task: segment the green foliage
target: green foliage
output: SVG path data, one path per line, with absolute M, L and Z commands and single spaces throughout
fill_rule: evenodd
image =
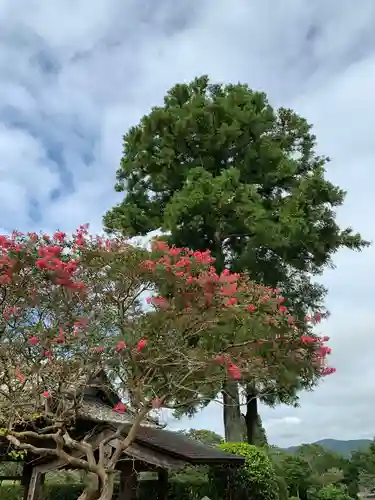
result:
M 345 487 L 340 485 L 334 485 L 330 484 L 332 485 L 327 485 L 320 489 L 317 494 L 314 498 L 317 500 L 351 500 L 352 498 Z
M 61 485 L 49 484 L 44 486 L 43 491 L 43 500 L 76 500 L 82 491 L 83 487 L 82 485 Z M 22 500 L 23 496 L 23 488 L 19 485 L 2 485 L 0 488 L 0 496 L 1 500 Z
M 27 453 L 26 451 L 22 450 L 13 450 L 9 452 L 8 455 L 12 460 L 16 461 L 24 459 Z
M 351 454 L 358 451 L 367 451 L 372 441 L 368 439 L 346 440 L 327 439 L 323 439 L 313 443 L 306 446 L 311 446 L 316 445 L 322 447 L 324 450 L 333 452 L 341 456 L 341 457 L 350 458 Z M 294 452 L 298 450 L 301 446 L 291 446 L 284 451 L 290 452 Z
M 320 491 L 323 489 L 334 486 L 343 491 L 352 498 L 357 499 L 359 487 L 359 471 L 361 462 L 364 458 L 354 454 L 351 460 L 325 449 L 321 446 L 317 444 L 305 444 L 294 449 L 293 454 L 270 445 L 266 450 L 274 466 L 277 477 L 280 485 L 284 481 L 287 486 L 289 495 L 297 497 L 303 500 L 316 500 Z
M 223 437 L 220 435 L 210 430 L 204 429 L 191 429 L 187 430 L 182 430 L 178 433 L 182 434 L 191 439 L 193 439 L 202 443 L 209 446 L 216 446 L 220 445 L 223 441 Z
M 126 193 L 122 202 L 104 216 L 105 227 L 111 231 L 119 231 L 130 236 L 144 234 L 159 228 L 170 232 L 173 243 L 198 249 L 211 249 L 221 268 L 226 260 L 233 270 L 247 270 L 254 279 L 270 285 L 282 283 L 295 310 L 304 305 L 320 304 L 325 292 L 320 286 L 310 283 L 308 272 L 318 273 L 331 262 L 331 256 L 340 246 L 359 250 L 367 243 L 349 228 L 342 230 L 337 226 L 335 211 L 344 202 L 345 192 L 324 178 L 328 158 L 316 155 L 316 140 L 307 121 L 288 109 L 272 109 L 264 93 L 252 91 L 245 85 L 212 85 L 204 75 L 188 84 L 178 84 L 168 91 L 162 107 L 156 107 L 125 135 L 123 155 L 117 174 L 117 191 Z
M 283 473 L 288 489 L 290 495 L 299 497 L 300 498 L 306 498 L 308 489 L 312 486 L 312 470 L 307 461 L 305 461 L 302 457 L 287 455 L 282 460 L 282 465 Z
M 278 484 L 279 494 L 279 500 L 285 500 L 289 499 L 289 495 L 287 481 L 286 481 L 282 462 L 285 455 L 283 451 L 278 448 L 274 446 L 268 446 L 264 448 L 264 450 L 272 463 L 275 471 L 276 476 L 276 480 Z
M 259 414 L 258 415 L 258 416 L 255 428 L 254 443 L 251 444 L 253 444 L 260 447 L 265 446 L 267 446 L 268 442 L 267 439 L 266 432 L 262 424 L 262 420 Z
M 342 469 L 346 461 L 343 457 L 338 454 L 331 451 L 325 449 L 321 446 L 317 444 L 305 444 L 297 448 L 296 455 L 304 459 L 308 463 L 310 467 L 315 473 L 319 475 L 324 474 L 335 469 Z
M 370 491 L 375 491 L 375 440 L 369 442 L 369 444 L 366 450 L 359 450 L 353 453 L 344 470 L 344 478 L 343 483 L 347 485 L 350 492 L 354 491 L 358 491 L 359 487 L 360 486 Z
M 234 498 L 237 500 L 246 500 L 251 498 L 253 500 L 276 500 L 279 498 L 278 491 L 278 485 L 274 468 L 266 453 L 262 450 L 252 445 L 245 443 L 224 443 L 218 446 L 224 451 L 245 457 L 245 466 L 238 468 L 220 467 L 210 470 L 210 478 L 212 494 L 216 494 L 216 498 Z
M 175 475 L 169 479 L 168 488 L 168 498 L 171 500 L 200 500 L 205 496 L 210 497 L 210 486 L 208 481 L 207 474 L 202 475 L 199 470 L 194 475 L 193 468 L 189 468 L 189 472 L 185 474 L 183 473 Z M 148 500 L 152 498 L 157 498 L 158 493 L 157 484 L 153 481 L 143 481 L 141 484 L 138 495 L 138 500 Z
M 200 500 L 205 496 L 209 496 L 209 485 L 207 475 L 204 476 L 198 475 L 194 477 L 191 474 L 184 477 L 172 477 L 169 482 L 168 489 L 168 498 L 172 500 Z M 43 500 L 76 500 L 84 487 L 82 483 L 71 483 L 68 481 L 65 483 L 55 474 L 52 481 L 51 477 L 43 488 Z M 1 500 L 21 500 L 23 497 L 23 488 L 18 484 L 10 485 L 0 485 L 0 496 Z M 157 498 L 158 492 L 158 487 L 155 481 L 141 481 L 138 496 L 138 500 L 147 500 L 151 498 Z

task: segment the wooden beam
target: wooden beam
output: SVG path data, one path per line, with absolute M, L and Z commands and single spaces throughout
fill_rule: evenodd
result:
M 27 487 L 30 481 L 32 472 L 32 467 L 30 464 L 26 463 L 25 463 L 23 467 L 21 483 L 22 486 Z
M 44 475 L 40 473 L 34 468 L 32 471 L 29 482 L 25 486 L 24 496 L 24 500 L 38 500 L 39 494 L 41 490 L 42 486 L 44 482 Z
M 158 473 L 158 500 L 167 500 L 168 494 L 168 471 L 165 469 L 160 469 Z

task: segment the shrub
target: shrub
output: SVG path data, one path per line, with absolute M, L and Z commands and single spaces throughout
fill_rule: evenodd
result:
M 200 474 L 199 471 L 190 470 L 188 474 L 184 472 L 170 478 L 168 489 L 168 498 L 171 500 L 200 500 L 205 496 L 209 496 L 209 486 L 207 474 Z M 43 491 L 42 500 L 76 500 L 83 489 L 83 483 L 77 484 L 67 483 L 63 483 L 62 479 L 58 477 L 58 474 L 54 474 L 52 483 L 48 482 L 44 485 Z M 4 484 L 0 486 L 0 500 L 22 500 L 24 492 L 22 487 L 18 484 Z M 138 496 L 139 500 L 148 500 L 152 498 L 157 498 L 158 492 L 156 481 L 141 481 Z M 117 498 L 115 494 L 113 498 Z
M 43 489 L 42 500 L 76 500 L 84 487 L 81 485 L 59 484 L 46 484 Z M 0 486 L 0 496 L 1 500 L 23 500 L 24 489 L 18 484 L 16 485 L 4 485 Z
M 316 500 L 352 500 L 352 498 L 349 494 L 346 487 L 342 485 L 335 485 L 331 484 L 325 486 L 318 491 L 316 496 Z
M 193 469 L 188 472 L 183 472 L 171 477 L 168 484 L 168 498 L 171 500 L 200 500 L 205 496 L 210 496 L 209 484 L 207 474 L 200 473 L 199 469 L 195 474 Z M 151 498 L 157 498 L 157 484 L 153 481 L 145 481 L 141 482 L 138 496 L 139 500 L 148 500 Z
M 255 446 L 244 443 L 224 443 L 218 446 L 221 450 L 241 456 L 245 458 L 245 463 L 243 467 L 236 468 L 226 467 L 218 467 L 211 470 L 210 475 L 211 496 L 215 496 L 218 499 L 222 498 L 226 500 L 279 500 L 276 476 L 272 463 L 265 452 Z

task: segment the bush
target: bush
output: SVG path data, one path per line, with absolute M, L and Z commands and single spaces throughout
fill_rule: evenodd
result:
M 16 485 L 2 484 L 0 487 L 0 496 L 1 500 L 22 500 L 23 496 L 23 488 L 21 488 L 18 484 Z
M 316 500 L 352 500 L 352 498 L 349 494 L 346 487 L 342 485 L 336 485 L 330 484 L 332 485 L 327 485 L 322 488 L 318 491 L 316 496 Z
M 206 473 L 202 473 L 199 469 L 192 468 L 187 471 L 179 473 L 174 476 L 170 477 L 168 487 L 168 498 L 171 500 L 200 500 L 205 496 L 210 496 L 209 483 L 208 478 Z M 148 500 L 151 498 L 157 498 L 157 484 L 153 481 L 143 481 L 140 486 L 139 493 L 139 500 Z
M 217 499 L 234 500 L 279 500 L 278 487 L 275 471 L 271 461 L 263 450 L 246 443 L 223 443 L 218 447 L 223 450 L 241 456 L 245 458 L 245 463 L 243 467 L 236 468 L 226 467 L 218 467 L 211 470 L 210 477 L 211 495 Z
M 207 474 L 202 472 L 199 468 L 189 468 L 189 470 L 179 473 L 171 477 L 168 486 L 168 498 L 171 500 L 200 500 L 205 496 L 209 496 L 209 484 Z M 41 500 L 76 500 L 83 488 L 83 483 L 75 484 L 63 483 L 64 476 L 58 477 L 58 473 L 53 476 L 53 482 L 47 482 L 44 486 Z M 0 487 L 0 500 L 23 500 L 23 488 L 18 484 L 5 484 Z M 143 481 L 140 483 L 139 496 L 139 500 L 147 500 L 157 498 L 158 493 L 156 481 Z M 57 478 L 59 482 L 54 482 Z
M 57 484 L 46 484 L 43 489 L 43 495 L 41 496 L 41 500 L 76 500 L 83 489 L 83 485 Z M 22 500 L 23 498 L 24 489 L 18 484 L 14 485 L 4 485 L 0 486 L 0 500 Z

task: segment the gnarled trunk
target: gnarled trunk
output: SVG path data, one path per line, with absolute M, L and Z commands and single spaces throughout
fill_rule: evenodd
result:
M 112 500 L 112 498 L 114 491 L 114 474 L 106 474 L 106 478 L 104 482 L 104 483 L 101 484 L 101 490 L 100 495 L 97 500 Z
M 78 500 L 96 500 L 100 494 L 99 489 L 99 480 L 98 476 L 94 473 L 88 473 L 87 478 L 87 483 L 83 491 L 79 497 L 78 496 Z
M 102 472 L 100 479 L 97 474 L 93 473 L 88 473 L 88 483 L 84 490 L 77 500 L 112 500 L 114 489 L 114 474 L 112 473 Z
M 223 415 L 225 434 L 225 440 L 228 442 L 243 442 L 243 423 L 240 408 L 239 394 L 238 383 L 235 381 L 229 380 L 224 383 L 222 394 L 223 396 Z

